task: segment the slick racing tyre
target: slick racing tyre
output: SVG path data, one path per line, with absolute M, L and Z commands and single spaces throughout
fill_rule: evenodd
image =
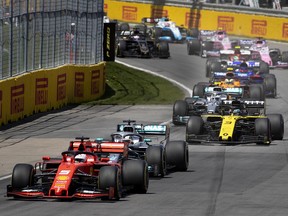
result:
M 173 124 L 175 125 L 177 125 L 182 124 L 174 119 L 178 116 L 185 116 L 187 115 L 188 105 L 186 101 L 182 100 L 176 100 L 173 106 Z
M 221 62 L 215 61 L 211 63 L 210 68 L 210 73 L 207 74 L 208 76 L 209 79 L 213 74 L 214 72 L 218 72 L 222 71 Z
M 286 62 L 287 64 L 288 60 L 288 51 L 283 51 L 282 54 L 282 62 Z
M 259 67 L 260 74 L 269 74 L 270 69 L 269 71 L 269 65 L 265 62 L 261 61 L 260 64 L 260 69 Z
M 189 55 L 193 55 L 192 42 L 190 41 L 188 42 L 187 43 L 187 54 Z
M 199 34 L 199 30 L 196 28 L 191 28 L 193 29 L 188 29 L 187 32 L 187 36 L 190 37 L 198 38 Z
M 120 40 L 117 46 L 116 52 L 116 56 L 122 58 L 120 57 L 124 57 L 124 53 L 126 49 L 126 41 Z
M 195 54 L 199 53 L 201 44 L 199 40 L 197 39 L 190 39 L 187 43 L 187 51 L 188 55 L 197 55 Z
M 99 175 L 98 185 L 99 189 L 105 190 L 109 190 L 110 186 L 114 188 L 114 199 L 118 200 L 120 199 L 122 195 L 121 193 L 122 189 L 121 184 L 121 179 L 120 170 L 115 166 L 104 166 L 100 168 Z
M 264 91 L 262 86 L 258 85 L 250 85 L 249 88 L 249 98 L 255 100 L 264 100 L 265 98 L 265 96 Z
M 158 46 L 159 58 L 164 58 L 162 59 L 167 58 L 170 56 L 169 49 L 169 44 L 167 42 L 163 41 L 162 41 L 160 42 L 159 42 Z
M 217 58 L 213 57 L 208 57 L 206 63 L 206 77 L 209 78 L 211 77 L 211 67 L 212 63 L 217 62 Z
M 273 65 L 277 64 L 278 61 L 282 59 L 279 58 L 281 57 L 281 53 L 280 49 L 276 48 L 275 48 L 271 50 L 270 48 L 269 53 L 271 59 L 273 63 Z
M 162 29 L 157 27 L 155 27 L 154 30 L 154 38 L 156 42 L 158 42 L 160 37 L 161 37 L 162 33 Z
M 123 185 L 128 186 L 133 186 L 136 193 L 140 193 L 143 194 L 147 192 L 149 183 L 149 179 L 148 166 L 146 161 L 142 160 L 126 160 L 123 164 L 123 175 L 122 177 Z
M 255 120 L 255 135 L 257 136 L 259 135 L 264 137 L 264 142 L 257 142 L 257 144 L 268 145 L 270 145 L 271 139 L 271 129 L 270 122 L 268 118 L 260 118 Z
M 28 186 L 32 186 L 34 183 L 34 168 L 32 165 L 28 164 L 16 164 L 13 169 L 12 176 L 12 188 L 15 189 L 20 189 L 24 188 Z
M 162 177 L 164 177 L 166 174 L 166 161 L 165 152 L 163 148 L 163 146 L 157 145 L 153 146 L 149 146 L 146 151 L 146 160 L 148 164 L 148 166 L 153 166 L 155 170 L 154 171 L 153 175 L 156 177 L 160 175 Z
M 209 84 L 202 82 L 200 83 L 196 83 L 198 84 L 194 85 L 193 90 L 193 96 L 197 96 L 201 98 L 205 97 L 204 96 L 205 91 L 204 93 L 205 87 Z
M 264 78 L 265 91 L 269 93 L 269 97 L 270 96 L 274 98 L 278 97 L 277 96 L 277 83 L 276 78 L 274 74 L 267 74 Z
M 119 26 L 119 30 L 122 31 L 129 31 L 130 29 L 130 27 L 128 23 L 121 23 Z
M 284 132 L 284 120 L 282 115 L 280 114 L 267 114 L 267 116 L 270 122 L 271 126 L 271 132 L 272 140 L 283 140 Z
M 186 142 L 184 141 L 170 141 L 166 144 L 165 148 L 166 152 L 166 160 L 168 165 L 175 166 L 176 171 L 187 171 L 189 164 L 189 155 L 188 146 Z

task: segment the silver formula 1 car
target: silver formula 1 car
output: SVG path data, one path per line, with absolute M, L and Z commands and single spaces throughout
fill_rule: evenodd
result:
M 168 125 L 151 124 L 147 125 L 140 124 L 136 124 L 135 120 L 124 120 L 123 123 L 117 125 L 117 132 L 111 134 L 112 140 L 115 142 L 129 142 L 130 154 L 129 152 L 130 157 L 139 157 L 147 161 L 149 174 L 152 176 L 165 176 L 167 172 L 172 170 L 177 171 L 185 171 L 188 169 L 189 161 L 189 155 L 187 143 L 184 141 L 169 141 L 170 133 L 170 129 Z

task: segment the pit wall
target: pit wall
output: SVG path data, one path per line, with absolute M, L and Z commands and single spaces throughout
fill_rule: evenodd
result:
M 166 16 L 175 21 L 178 26 L 182 25 L 187 28 L 194 28 L 196 27 L 200 29 L 213 30 L 220 28 L 226 30 L 228 34 L 249 37 L 261 37 L 268 39 L 287 42 L 288 40 L 288 20 L 287 18 L 262 15 L 246 14 L 242 12 L 230 12 L 207 10 L 202 9 L 200 10 L 178 6 L 171 6 L 153 5 L 145 3 L 134 3 L 122 1 L 110 0 L 104 0 L 104 9 L 109 18 L 127 22 L 141 22 L 142 17 L 161 17 Z
M 97 99 L 103 95 L 105 91 L 105 63 L 103 62 L 96 65 L 83 66 L 67 65 L 55 68 L 36 71 L 0 81 L 0 125 L 4 125 L 11 122 L 16 121 L 33 114 L 60 108 L 68 104 L 76 104 Z

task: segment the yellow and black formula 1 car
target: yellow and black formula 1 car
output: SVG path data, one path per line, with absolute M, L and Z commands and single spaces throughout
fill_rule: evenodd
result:
M 268 145 L 270 144 L 272 140 L 282 140 L 284 133 L 284 122 L 282 114 L 265 114 L 264 101 L 223 101 L 221 116 L 220 114 L 210 114 L 198 116 L 191 116 L 186 125 L 186 141 L 189 143 L 198 142 L 206 142 L 226 144 L 243 144 L 254 143 Z

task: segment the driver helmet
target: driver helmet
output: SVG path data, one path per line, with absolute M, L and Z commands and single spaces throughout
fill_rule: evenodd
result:
M 240 109 L 234 109 L 233 112 L 233 114 L 240 114 Z
M 219 40 L 223 40 L 225 36 L 225 33 L 223 31 L 219 31 L 218 33 L 217 31 L 217 37 Z
M 140 33 L 139 29 L 135 27 L 134 29 L 133 27 L 133 35 L 138 35 Z
M 236 61 L 239 60 L 239 56 L 235 55 L 234 57 L 233 55 L 233 59 Z
M 242 72 L 247 72 L 248 70 L 248 66 L 246 62 L 242 62 L 240 65 L 239 71 Z
M 140 33 L 138 29 L 137 29 L 133 31 L 132 36 L 133 39 L 138 39 L 141 37 L 139 35 Z
M 79 154 L 75 156 L 75 161 L 78 162 L 85 162 L 86 160 L 86 154 Z
M 117 136 L 113 136 L 113 141 L 116 142 L 122 142 L 122 136 L 120 135 L 115 135 Z
M 256 42 L 256 47 L 259 48 L 263 46 L 263 41 L 259 40 L 257 41 Z

